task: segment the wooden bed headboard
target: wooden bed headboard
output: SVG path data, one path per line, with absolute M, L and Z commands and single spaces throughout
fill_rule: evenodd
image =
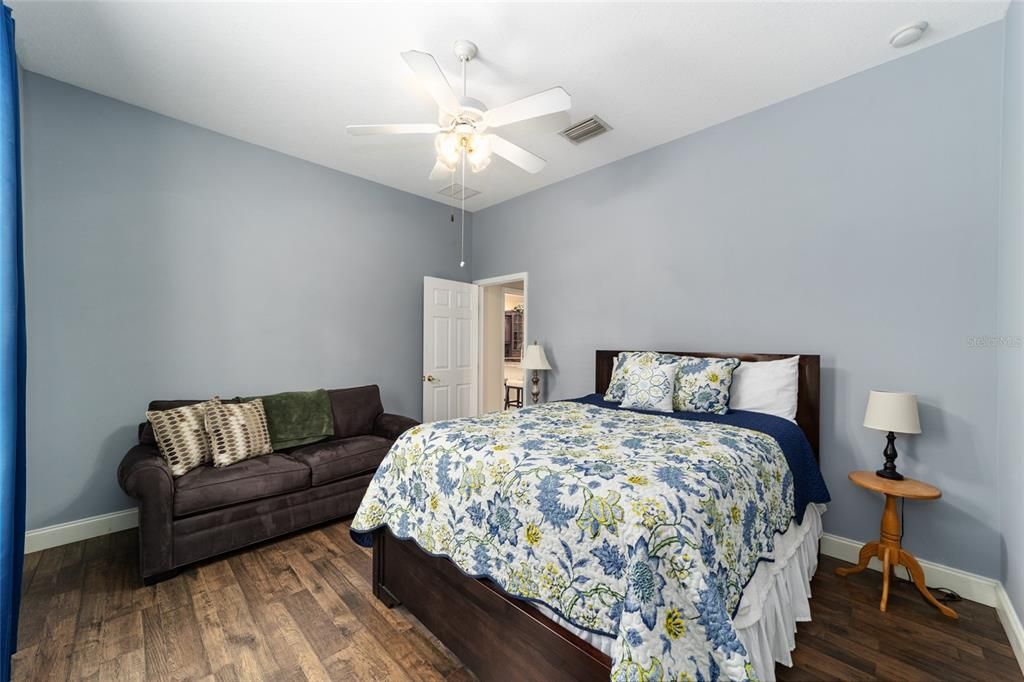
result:
M 804 432 L 813 449 L 816 458 L 820 459 L 819 446 L 820 398 L 820 356 L 800 354 L 798 375 L 799 381 L 796 421 Z M 632 351 L 612 350 L 596 350 L 595 392 L 605 394 L 611 379 L 614 358 L 620 353 Z M 776 354 L 722 353 L 671 351 L 657 351 L 671 355 L 716 358 L 737 358 L 742 362 L 752 362 L 778 360 L 790 357 L 796 354 Z

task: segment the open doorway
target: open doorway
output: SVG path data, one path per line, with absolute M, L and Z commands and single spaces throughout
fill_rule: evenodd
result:
M 480 412 L 489 412 L 507 409 L 518 409 L 526 404 L 526 387 L 521 361 L 527 342 L 527 283 L 526 272 L 475 282 L 481 286 L 480 304 L 481 312 L 480 339 Z

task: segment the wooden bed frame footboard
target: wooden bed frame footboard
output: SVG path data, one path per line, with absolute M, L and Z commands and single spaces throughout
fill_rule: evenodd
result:
M 389 607 L 402 604 L 484 682 L 563 682 L 606 682 L 610 675 L 611 659 L 595 647 L 547 618 L 531 605 L 508 596 L 488 580 L 469 577 L 460 571 L 450 560 L 429 555 L 411 541 L 397 539 L 385 528 L 374 533 L 373 558 L 373 594 Z

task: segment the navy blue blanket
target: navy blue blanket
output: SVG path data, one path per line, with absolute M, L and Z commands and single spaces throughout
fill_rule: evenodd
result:
M 787 460 L 794 479 L 794 496 L 795 518 L 798 524 L 802 523 L 804 513 L 809 503 L 826 503 L 830 501 L 830 495 L 809 441 L 799 426 L 783 418 L 762 413 L 738 410 L 731 410 L 725 415 L 706 413 L 680 412 L 669 413 L 641 410 L 630 410 L 637 412 L 682 420 L 712 422 L 759 431 L 774 438 L 779 444 Z M 616 410 L 628 410 L 617 403 L 605 401 L 601 395 L 596 393 L 569 401 Z

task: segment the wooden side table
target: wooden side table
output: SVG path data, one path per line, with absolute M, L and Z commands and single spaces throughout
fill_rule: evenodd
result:
M 941 491 L 932 485 L 912 479 L 896 480 L 882 478 L 870 471 L 857 471 L 849 473 L 849 479 L 857 486 L 885 494 L 885 503 L 881 523 L 880 540 L 867 543 L 860 550 L 858 564 L 851 568 L 836 568 L 836 574 L 843 576 L 861 572 L 866 569 L 871 559 L 877 556 L 883 563 L 883 584 L 880 608 L 882 612 L 886 611 L 891 574 L 898 564 L 906 567 L 913 583 L 925 599 L 939 610 L 945 616 L 956 619 L 958 615 L 954 610 L 936 600 L 926 586 L 923 571 L 914 556 L 901 547 L 901 525 L 897 507 L 897 498 L 920 500 L 933 500 L 941 497 Z

